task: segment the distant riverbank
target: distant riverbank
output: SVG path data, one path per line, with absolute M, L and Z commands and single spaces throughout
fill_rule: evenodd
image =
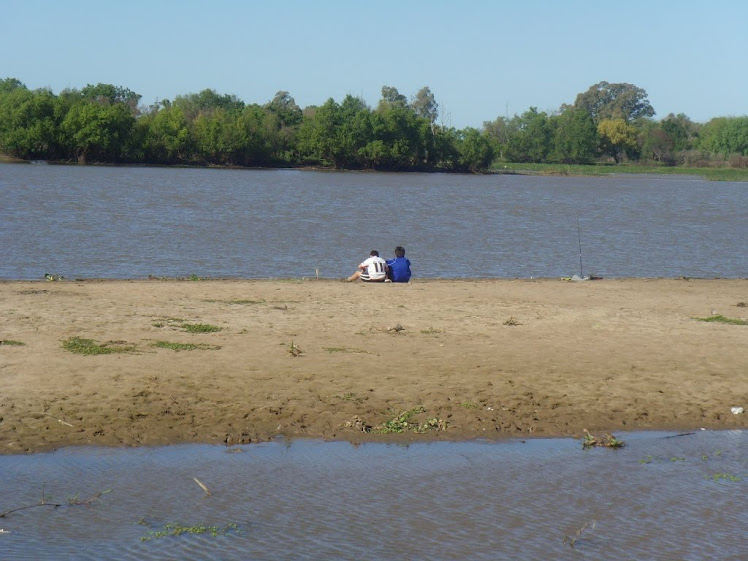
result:
M 684 167 L 652 166 L 629 164 L 609 165 L 594 164 L 588 165 L 544 164 L 511 163 L 495 163 L 491 168 L 492 173 L 505 173 L 537 175 L 586 176 L 602 177 L 612 175 L 650 175 L 673 176 L 679 175 L 700 177 L 712 181 L 748 181 L 748 169 L 729 168 L 691 167 Z

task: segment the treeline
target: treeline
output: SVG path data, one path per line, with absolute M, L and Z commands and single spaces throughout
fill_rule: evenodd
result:
M 83 163 L 127 163 L 188 165 L 246 166 L 250 167 L 306 165 L 353 169 L 476 171 L 488 168 L 494 159 L 493 143 L 488 136 L 474 129 L 460 131 L 437 125 L 438 108 L 433 95 L 426 86 L 410 101 L 394 88 L 384 87 L 378 107 L 372 111 L 361 99 L 348 95 L 340 104 L 332 99 L 320 106 L 301 109 L 287 92 L 279 92 L 265 105 L 247 104 L 231 95 L 221 95 L 212 90 L 177 97 L 146 108 L 139 108 L 140 95 L 128 89 L 107 84 L 89 85 L 79 90 L 66 90 L 57 95 L 46 89 L 30 90 L 16 79 L 0 80 L 0 151 L 15 158 L 72 161 Z
M 745 167 L 748 160 L 748 117 L 715 119 L 704 125 L 691 122 L 685 115 L 670 115 L 657 123 L 645 91 L 632 85 L 602 82 L 579 94 L 574 102 L 550 114 L 531 108 L 521 115 L 484 123 L 483 129 L 455 129 L 439 121 L 439 107 L 428 86 L 409 99 L 393 87 L 385 86 L 376 108 L 369 107 L 362 99 L 349 95 L 339 103 L 331 98 L 322 105 L 301 109 L 287 91 L 280 91 L 266 104 L 246 104 L 232 95 L 221 95 L 210 89 L 141 108 L 141 96 L 126 88 L 107 84 L 88 85 L 81 89 L 68 89 L 56 94 L 47 89 L 30 90 L 15 78 L 0 79 L 0 152 L 19 159 L 68 161 L 83 163 L 117 163 L 262 167 L 285 166 L 324 166 L 344 169 L 482 171 L 498 161 L 580 164 L 602 161 L 654 161 L 669 165 L 732 165 Z
M 669 166 L 713 167 L 718 166 L 748 168 L 748 117 L 718 117 L 705 124 L 694 123 L 685 114 L 669 115 L 659 121 L 652 119 L 655 113 L 644 90 L 630 84 L 614 84 L 600 82 L 577 96 L 573 105 L 563 105 L 558 112 L 550 114 L 531 108 L 521 115 L 484 123 L 484 132 L 492 138 L 499 158 L 509 162 L 584 164 L 602 161 L 656 163 Z

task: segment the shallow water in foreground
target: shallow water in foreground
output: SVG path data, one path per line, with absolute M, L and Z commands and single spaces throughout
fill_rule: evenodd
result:
M 44 491 L 48 502 L 63 503 L 57 508 L 42 506 L 16 511 L 0 519 L 0 550 L 2 559 L 342 559 L 624 559 L 745 560 L 748 513 L 744 503 L 748 481 L 748 434 L 744 431 L 699 431 L 693 434 L 651 433 L 616 434 L 627 443 L 625 449 L 582 449 L 580 441 L 569 439 L 541 439 L 524 441 L 353 445 L 342 442 L 299 441 L 266 443 L 233 448 L 199 445 L 125 449 L 105 448 L 70 448 L 47 454 L 0 456 L 0 512 L 38 503 Z M 167 524 L 217 526 L 221 532 L 157 537 Z M 112 490 L 86 505 L 69 505 L 69 497 L 84 502 L 104 490 Z M 563 541 L 566 535 L 578 538 L 573 548 Z M 208 497 L 193 478 L 203 483 L 213 493 Z

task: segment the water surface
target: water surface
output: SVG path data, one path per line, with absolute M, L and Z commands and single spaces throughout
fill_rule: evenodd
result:
M 3 248 L 0 279 L 39 279 L 47 272 L 71 278 L 144 278 L 150 275 L 249 278 L 308 277 L 338 278 L 349 275 L 373 248 L 390 258 L 396 245 L 405 246 L 417 278 L 505 277 L 514 278 L 568 276 L 581 273 L 609 277 L 748 277 L 745 242 L 748 237 L 748 182 L 710 182 L 690 177 L 619 176 L 598 178 L 332 172 L 284 170 L 221 170 L 0 164 L 0 244 Z
M 415 444 L 408 446 L 308 441 L 276 442 L 231 448 L 194 445 L 153 448 L 74 448 L 28 456 L 0 456 L 0 512 L 39 502 L 42 490 L 62 507 L 39 507 L 16 512 L 0 519 L 0 555 L 3 559 L 74 560 L 126 559 L 325 560 L 378 560 L 411 559 L 452 560 L 581 559 L 744 560 L 747 549 L 748 509 L 744 508 L 748 475 L 748 442 L 745 431 L 700 431 L 683 437 L 668 433 L 616 434 L 628 444 L 621 450 L 599 449 L 582 451 L 580 442 L 571 439 Z M 146 540 L 169 524 L 239 526 L 225 535 L 180 535 Z M 112 490 L 87 506 L 68 506 L 68 497 L 88 498 L 107 488 Z M 573 548 L 563 542 L 588 523 Z M 194 480 L 195 476 L 212 491 L 208 497 Z

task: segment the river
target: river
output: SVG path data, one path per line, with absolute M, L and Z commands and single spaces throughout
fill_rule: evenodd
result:
M 304 277 L 338 278 L 349 275 L 373 248 L 389 259 L 396 245 L 405 246 L 415 278 L 505 278 L 562 277 L 576 274 L 609 277 L 748 277 L 745 246 L 748 239 L 748 182 L 711 182 L 683 176 L 540 177 L 536 176 L 197 169 L 0 164 L 0 244 L 3 248 L 0 279 L 40 280 L 48 273 L 72 278 L 145 278 L 149 277 L 273 278 Z

